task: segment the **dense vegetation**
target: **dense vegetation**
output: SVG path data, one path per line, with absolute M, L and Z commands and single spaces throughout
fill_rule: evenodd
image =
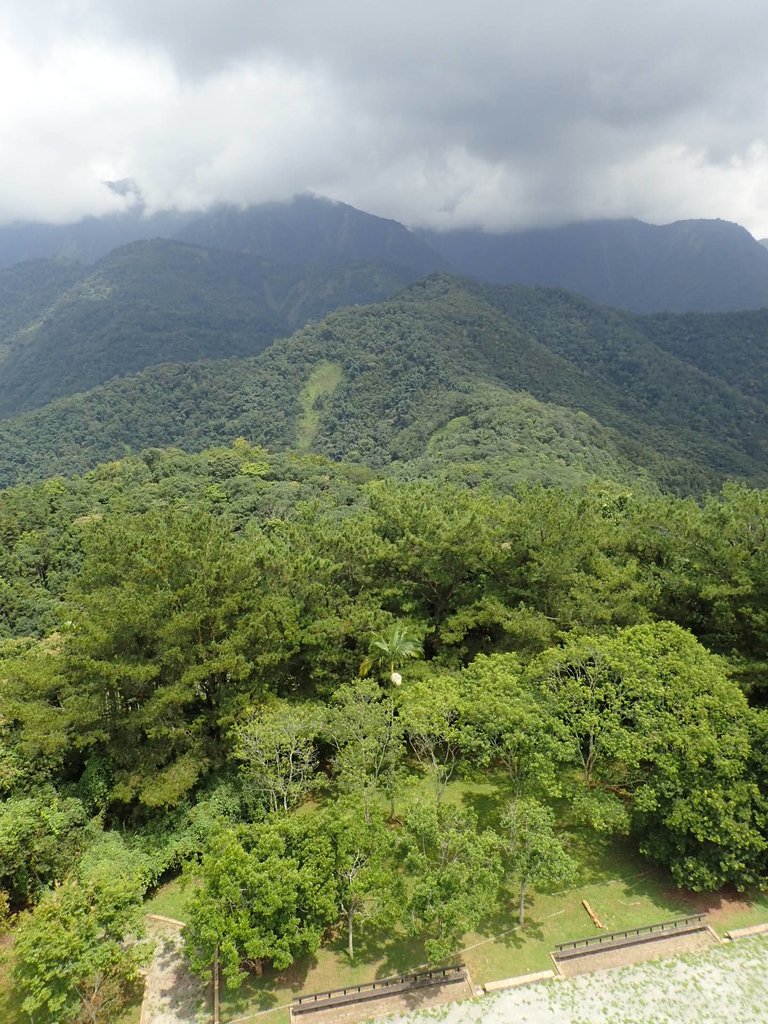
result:
M 137 243 L 114 251 L 89 269 L 70 262 L 38 261 L 0 271 L 0 416 L 9 416 L 157 364 L 249 355 L 261 351 L 274 339 L 339 306 L 385 298 L 413 279 L 413 273 L 385 264 L 344 262 L 328 267 L 294 268 L 241 253 L 224 252 L 170 241 L 156 240 Z
M 117 182 L 119 194 L 133 194 L 134 205 L 124 213 L 62 225 L 17 223 L 0 227 L 0 268 L 33 258 L 62 258 L 93 262 L 117 248 L 141 239 L 170 239 L 255 257 L 306 272 L 312 267 L 328 267 L 346 263 L 385 263 L 407 279 L 443 270 L 494 283 L 536 285 L 565 288 L 607 304 L 637 311 L 718 311 L 760 308 L 768 304 L 768 253 L 743 227 L 718 220 L 688 220 L 657 227 L 637 220 L 590 221 L 545 229 L 490 234 L 479 231 L 409 231 L 401 224 L 314 196 L 299 196 L 287 203 L 268 203 L 247 208 L 220 205 L 203 212 L 159 211 L 149 216 L 143 208 L 134 185 Z
M 28 411 L 0 422 L 0 732 L 0 919 L 13 928 L 13 976 L 23 1010 L 34 1024 L 117 1021 L 151 953 L 141 925 L 142 903 L 164 878 L 188 876 L 185 946 L 191 967 L 205 976 L 215 959 L 231 987 L 251 968 L 286 968 L 343 934 L 350 960 L 359 954 L 360 928 L 380 925 L 419 940 L 433 961 L 450 956 L 464 932 L 483 926 L 513 892 L 522 926 L 530 891 L 567 886 L 580 872 L 577 830 L 622 838 L 679 886 L 701 890 L 762 885 L 768 876 L 768 573 L 765 313 L 642 317 L 608 310 L 565 292 L 483 285 L 437 274 L 376 305 L 341 309 L 261 351 L 274 337 L 349 301 L 386 298 L 411 279 L 426 250 L 400 226 L 342 210 L 308 201 L 315 233 L 285 232 L 279 206 L 241 217 L 226 208 L 190 225 L 202 241 L 226 238 L 229 252 L 169 241 L 137 242 L 86 268 L 67 261 L 29 263 L 0 273 L 0 412 Z M 452 785 L 491 778 L 499 797 L 485 815 L 448 797 Z M 285 263 L 270 262 L 260 247 L 273 237 Z
M 768 493 L 734 484 L 700 502 L 598 480 L 572 487 L 469 488 L 438 480 L 401 480 L 311 454 L 273 453 L 242 440 L 195 455 L 155 448 L 85 474 L 0 492 L 0 728 L 0 885 L 16 920 L 16 981 L 34 1020 L 113 1019 L 147 953 L 136 923 L 142 897 L 158 880 L 190 863 L 196 881 L 186 937 L 191 964 L 205 973 L 217 952 L 226 978 L 235 985 L 248 963 L 290 964 L 342 928 L 352 956 L 360 924 L 375 920 L 425 937 L 432 958 L 447 956 L 462 933 L 493 913 L 503 887 L 515 886 L 524 917 L 526 886 L 562 886 L 577 870 L 566 827 L 576 824 L 629 836 L 640 852 L 669 869 L 677 884 L 701 890 L 761 882 L 767 869 L 765 656 L 768 628 L 766 570 Z M 490 822 L 442 800 L 450 778 L 502 772 L 507 797 L 504 813 Z
M 414 285 L 383 305 L 342 309 L 252 358 L 153 367 L 0 424 L 0 482 L 4 484 L 86 469 L 144 447 L 176 444 L 192 451 L 245 436 L 275 449 L 303 446 L 332 457 L 382 469 L 394 462 L 407 478 L 448 470 L 470 483 L 491 479 L 502 488 L 530 478 L 568 485 L 596 475 L 630 482 L 642 478 L 679 493 L 702 493 L 733 477 L 764 485 L 768 436 L 765 396 L 757 384 L 764 361 L 764 313 L 650 319 L 603 309 L 567 293 L 536 289 L 485 287 L 438 275 Z M 206 250 L 183 250 L 186 258 L 206 262 Z M 43 377 L 48 360 L 38 353 Z M 257 344 L 249 334 L 242 344 Z

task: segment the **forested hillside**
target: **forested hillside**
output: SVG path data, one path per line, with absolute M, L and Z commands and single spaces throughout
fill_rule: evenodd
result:
M 74 264 L 40 261 L 0 271 L 0 417 L 43 405 L 57 397 L 80 392 L 112 378 L 134 373 L 154 364 L 253 354 L 265 348 L 272 340 L 339 306 L 386 298 L 415 276 L 390 265 L 341 263 L 336 266 L 301 271 L 253 257 L 156 239 L 120 248 L 87 270 Z
M 431 961 L 448 956 L 466 931 L 484 926 L 513 892 L 523 924 L 527 889 L 561 888 L 581 875 L 585 835 L 627 842 L 679 886 L 703 890 L 752 885 L 766 877 L 766 591 L 768 492 L 731 485 L 700 503 L 606 482 L 568 488 L 520 486 L 512 493 L 429 480 L 406 482 L 309 453 L 275 453 L 242 440 L 195 455 L 157 448 L 70 478 L 0 491 L 0 729 L 0 888 L 14 920 L 13 980 L 27 1013 L 44 1022 L 74 1021 L 89 1006 L 96 1021 L 115 1020 L 149 951 L 140 938 L 141 899 L 183 866 L 192 882 L 185 911 L 187 956 L 204 977 L 217 954 L 228 986 L 239 984 L 249 963 L 280 971 L 342 935 L 353 959 L 364 921 L 418 941 Z M 493 785 L 483 816 L 450 798 L 454 786 L 481 777 Z M 526 850 L 547 850 L 543 868 Z
M 314 258 L 333 248 L 329 264 L 297 267 L 300 233 L 282 239 L 284 263 L 268 261 L 257 245 L 279 210 L 244 219 L 224 209 L 203 223 L 240 253 L 169 240 L 136 241 L 87 268 L 69 261 L 33 262 L 0 272 L 0 744 L 0 925 L 10 936 L 0 963 L 0 1011 L 11 1024 L 116 1024 L 136 996 L 151 950 L 142 925 L 147 900 L 176 892 L 187 966 L 204 980 L 217 962 L 229 995 L 258 972 L 268 1007 L 283 970 L 307 971 L 319 955 L 370 966 L 377 940 L 408 950 L 404 968 L 448 959 L 472 936 L 506 934 L 516 914 L 515 950 L 540 932 L 536 900 L 585 881 L 621 856 L 663 893 L 761 888 L 768 877 L 768 489 L 767 312 L 633 315 L 560 290 L 484 284 L 439 273 L 414 281 L 418 271 L 372 258 L 381 242 L 400 261 L 412 243 L 397 225 L 370 224 L 351 212 L 341 237 L 329 206 L 317 211 Z
M 243 208 L 223 203 L 205 211 L 162 211 L 148 215 L 133 185 L 134 205 L 123 213 L 84 220 L 71 225 L 17 224 L 0 226 L 0 268 L 35 258 L 79 260 L 87 264 L 102 259 L 112 250 L 135 241 L 164 238 L 251 256 L 305 271 L 352 262 L 384 262 L 409 278 L 443 270 L 493 283 L 536 285 L 565 288 L 612 306 L 638 311 L 722 311 L 759 308 L 768 305 L 768 251 L 738 224 L 715 220 L 687 220 L 659 226 L 632 220 L 589 221 L 541 229 L 507 232 L 410 230 L 402 224 L 317 196 L 303 195 L 283 203 L 269 203 Z
M 194 451 L 241 435 L 274 448 L 302 447 L 376 468 L 395 463 L 400 473 L 411 476 L 436 471 L 447 460 L 466 481 L 539 479 L 569 484 L 590 475 L 630 480 L 640 478 L 678 492 L 702 492 L 732 476 L 759 484 L 766 480 L 766 399 L 747 367 L 759 378 L 766 338 L 761 313 L 690 317 L 640 317 L 597 306 L 568 293 L 541 289 L 483 286 L 438 274 L 408 288 L 397 297 L 377 306 L 343 309 L 277 343 L 255 358 L 158 366 L 1 423 L 0 481 L 7 483 L 86 468 L 144 447 L 176 444 Z M 234 308 L 223 322 L 232 326 L 228 344 L 257 345 L 261 337 Z M 201 344 L 223 345 L 214 320 L 194 335 Z M 184 259 L 206 264 L 208 250 L 181 248 Z M 47 362 L 38 361 L 35 372 L 47 380 Z M 160 347 L 149 358 L 161 359 Z

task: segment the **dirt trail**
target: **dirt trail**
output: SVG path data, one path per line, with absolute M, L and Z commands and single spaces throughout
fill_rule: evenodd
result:
M 206 986 L 190 973 L 182 956 L 180 927 L 167 921 L 149 920 L 147 927 L 148 934 L 157 940 L 154 958 L 147 971 L 140 1024 L 206 1024 L 210 1019 L 209 997 Z

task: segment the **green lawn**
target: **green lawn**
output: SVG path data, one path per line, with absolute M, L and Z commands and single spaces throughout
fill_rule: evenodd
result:
M 146 901 L 145 910 L 147 914 L 155 914 L 171 918 L 176 920 L 185 921 L 185 909 L 188 896 L 190 890 L 187 886 L 183 885 L 180 879 L 174 879 L 158 888 L 151 898 Z
M 718 896 L 704 897 L 675 890 L 668 875 L 643 859 L 622 839 L 600 837 L 588 829 L 571 829 L 571 850 L 583 865 L 578 886 L 565 892 L 550 894 L 532 892 L 527 900 L 526 921 L 522 930 L 517 927 L 517 892 L 508 892 L 501 911 L 478 933 L 466 934 L 453 960 L 465 961 L 476 984 L 550 968 L 552 963 L 549 955 L 556 943 L 599 933 L 581 903 L 586 898 L 609 931 L 641 926 L 711 909 L 717 910 L 716 928 L 722 933 L 729 928 L 768 920 L 768 897 L 762 893 L 723 914 Z M 352 965 L 346 955 L 343 934 L 327 945 L 311 960 L 279 973 L 267 971 L 262 978 L 248 978 L 236 992 L 222 992 L 222 1024 L 243 1018 L 274 1024 L 285 1024 L 289 1019 L 287 1006 L 297 994 L 343 987 L 414 969 L 426 963 L 422 942 L 397 934 L 370 929 L 358 937 L 358 961 Z M 454 781 L 446 792 L 445 800 L 474 808 L 482 825 L 491 822 L 506 798 L 503 777 L 488 782 Z
M 532 892 L 527 900 L 526 922 L 522 930 L 517 927 L 517 893 L 509 890 L 501 910 L 477 933 L 466 935 L 452 960 L 465 961 L 476 984 L 552 967 L 549 954 L 556 943 L 598 933 L 581 902 L 586 898 L 609 931 L 645 925 L 705 910 L 711 911 L 714 926 L 721 935 L 730 928 L 768 921 L 768 895 L 762 893 L 740 898 L 686 894 L 674 888 L 668 875 L 640 857 L 625 840 L 601 837 L 586 829 L 570 829 L 571 851 L 583 865 L 577 886 L 565 892 L 551 894 Z M 312 959 L 282 972 L 266 971 L 262 978 L 249 977 L 237 991 L 222 991 L 222 1024 L 241 1018 L 273 1024 L 288 1024 L 287 1005 L 299 994 L 364 982 L 417 968 L 427 961 L 422 942 L 399 934 L 369 928 L 358 936 L 358 961 L 349 963 L 344 934 L 339 934 Z M 506 798 L 503 778 L 480 782 L 457 780 L 447 790 L 445 800 L 474 808 L 482 824 L 490 824 Z M 189 890 L 176 879 L 161 886 L 146 903 L 146 911 L 184 921 Z M 9 966 L 9 951 L 0 963 L 0 1020 L 9 1024 L 28 1024 L 12 991 Z M 140 1015 L 136 1002 L 120 1024 L 137 1024 Z

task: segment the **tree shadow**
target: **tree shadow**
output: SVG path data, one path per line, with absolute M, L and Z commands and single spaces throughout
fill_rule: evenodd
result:
M 316 957 L 307 957 L 282 970 L 277 970 L 266 965 L 261 976 L 249 973 L 239 986 L 234 988 L 222 981 L 221 995 L 222 1003 L 226 1003 L 227 1016 L 237 1016 L 247 1012 L 253 1013 L 265 1011 L 275 1008 L 279 1002 L 278 990 L 287 989 L 296 994 L 302 994 L 307 987 L 307 977 L 317 965 Z
M 536 895 L 531 894 L 526 897 L 526 912 L 523 926 L 519 926 L 519 910 L 518 895 L 505 892 L 496 911 L 482 922 L 476 929 L 476 933 L 484 939 L 490 940 L 511 950 L 517 950 L 532 940 L 539 941 L 543 939 L 544 933 L 541 925 L 535 918 Z
M 496 793 L 474 792 L 470 790 L 463 793 L 461 797 L 461 803 L 463 807 L 471 809 L 477 817 L 478 827 L 482 830 L 498 825 L 498 820 L 506 801 L 503 794 Z
M 355 960 L 350 960 L 347 953 L 347 935 L 341 933 L 325 947 L 349 965 L 350 969 L 363 969 L 369 964 L 371 971 L 371 980 L 409 972 L 428 962 L 423 939 L 418 937 L 411 937 L 394 927 L 370 926 L 359 928 L 355 940 Z

